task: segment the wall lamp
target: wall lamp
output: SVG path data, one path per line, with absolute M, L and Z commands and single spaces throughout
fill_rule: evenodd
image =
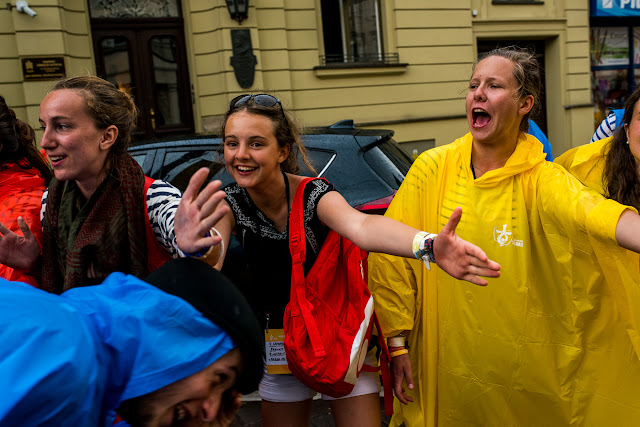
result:
M 237 20 L 240 25 L 243 20 L 248 18 L 248 6 L 249 0 L 226 0 L 226 4 L 229 12 L 232 19 Z
M 16 1 L 16 6 L 15 4 L 16 9 L 18 12 L 25 13 L 32 17 L 34 17 L 38 14 L 30 8 L 27 1 L 21 0 L 20 1 Z M 6 5 L 8 10 L 11 11 L 13 6 L 12 6 L 10 2 L 9 1 Z

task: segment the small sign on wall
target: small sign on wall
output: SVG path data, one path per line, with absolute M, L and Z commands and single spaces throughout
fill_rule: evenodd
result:
M 65 65 L 63 57 L 21 57 L 24 80 L 45 80 L 58 79 L 66 77 Z

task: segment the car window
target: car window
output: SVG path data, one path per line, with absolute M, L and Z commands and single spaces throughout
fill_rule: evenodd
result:
M 147 156 L 147 153 L 138 153 L 140 154 L 136 154 L 132 155 L 133 159 L 142 167 L 144 166 L 144 162 Z
M 412 160 L 410 156 L 397 145 L 397 143 L 389 141 L 387 141 L 377 146 L 385 155 L 398 169 L 402 174 L 406 176 L 412 164 Z
M 193 149 L 189 151 L 169 151 L 166 153 L 162 168 L 161 175 L 163 179 L 176 187 L 183 192 L 184 192 L 192 175 L 201 167 L 208 167 L 211 171 L 208 178 L 208 181 L 223 168 L 215 148 L 211 147 L 199 150 Z
M 298 164 L 301 166 L 300 175 L 307 176 L 321 176 L 323 171 L 327 169 L 327 168 L 334 159 L 336 155 L 334 151 L 320 150 L 308 148 L 307 151 L 307 156 L 311 164 L 317 172 L 313 173 L 304 163 L 300 155 L 298 158 Z
M 394 143 L 388 141 L 372 148 L 363 154 L 366 161 L 370 166 L 391 188 L 398 189 L 411 165 L 411 158 Z

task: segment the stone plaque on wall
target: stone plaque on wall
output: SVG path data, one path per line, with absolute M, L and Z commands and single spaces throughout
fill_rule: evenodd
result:
M 63 57 L 21 57 L 24 80 L 53 80 L 66 77 L 65 65 Z

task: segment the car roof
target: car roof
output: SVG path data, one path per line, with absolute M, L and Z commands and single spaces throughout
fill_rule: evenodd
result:
M 314 127 L 304 128 L 301 138 L 305 144 L 317 148 L 321 148 L 324 140 L 323 135 L 332 135 L 332 143 L 339 143 L 340 140 L 351 141 L 355 138 L 359 145 L 363 148 L 388 140 L 394 135 L 394 131 L 386 129 L 358 129 L 354 127 L 352 120 L 344 120 L 327 127 Z M 220 136 L 214 133 L 202 133 L 200 134 L 193 134 L 150 140 L 136 142 L 132 143 L 129 149 L 131 151 L 164 148 L 168 146 L 178 145 L 185 146 L 204 146 L 213 144 L 218 145 L 221 141 Z

